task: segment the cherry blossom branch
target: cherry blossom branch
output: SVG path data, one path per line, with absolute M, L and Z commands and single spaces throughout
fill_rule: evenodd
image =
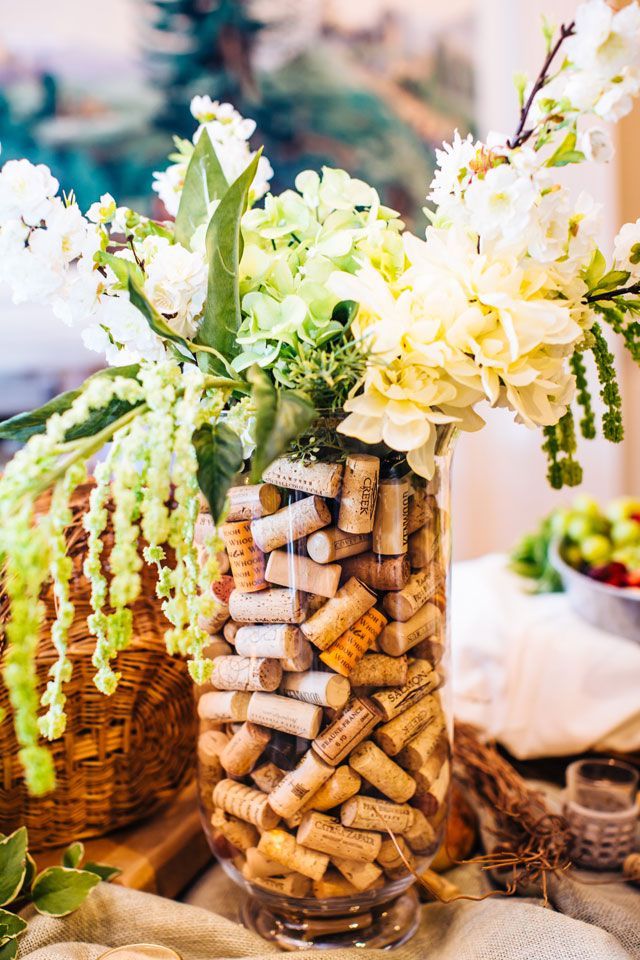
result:
M 640 281 L 627 287 L 623 287 L 598 294 L 598 293 L 589 294 L 585 299 L 585 303 L 595 303 L 606 300 L 612 300 L 618 297 L 630 294 L 640 294 Z
M 537 95 L 547 82 L 550 68 L 552 63 L 565 40 L 575 33 L 575 22 L 561 25 L 559 37 L 554 46 L 550 49 L 544 62 L 542 68 L 520 113 L 520 121 L 514 136 L 507 144 L 510 149 L 514 149 L 524 144 L 533 134 L 535 127 L 531 127 L 527 131 L 525 128 L 529 113 Z

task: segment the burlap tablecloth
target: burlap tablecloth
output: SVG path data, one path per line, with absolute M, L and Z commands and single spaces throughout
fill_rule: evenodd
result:
M 409 943 L 393 952 L 394 960 L 613 960 L 640 960 L 640 892 L 625 884 L 585 885 L 564 879 L 552 881 L 550 895 L 555 909 L 545 908 L 539 901 L 500 897 L 478 903 L 462 901 L 451 904 L 430 904 L 423 907 L 420 931 Z M 107 947 L 136 942 L 156 942 L 172 947 L 187 960 L 205 960 L 272 956 L 276 950 L 229 918 L 237 916 L 239 894 L 218 868 L 210 871 L 191 891 L 188 905 L 101 883 L 81 909 L 66 919 L 56 920 L 28 913 L 29 929 L 21 940 L 20 959 L 27 960 L 95 960 Z M 450 877 L 466 894 L 486 889 L 477 868 L 466 867 L 451 872 Z M 343 950 L 323 952 L 323 960 L 352 960 L 353 954 Z M 364 950 L 357 955 L 363 960 L 374 960 L 381 952 Z M 314 952 L 303 951 L 300 958 L 318 957 Z

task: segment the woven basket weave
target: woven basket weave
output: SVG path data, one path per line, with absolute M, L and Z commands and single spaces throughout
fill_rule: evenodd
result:
M 31 847 L 43 849 L 76 839 L 100 835 L 138 820 L 170 800 L 193 774 L 196 727 L 193 687 L 185 662 L 167 655 L 162 638 L 167 625 L 155 595 L 155 575 L 144 565 L 142 595 L 133 607 L 136 638 L 130 649 L 118 655 L 116 666 L 122 676 L 117 691 L 110 697 L 103 696 L 92 683 L 95 670 L 91 662 L 96 640 L 87 633 L 86 618 L 90 613 L 88 584 L 82 572 L 87 537 L 80 520 L 91 489 L 89 484 L 80 487 L 72 502 L 74 518 L 68 530 L 69 555 L 75 560 L 71 594 L 77 612 L 69 636 L 69 655 L 73 665 L 73 678 L 67 686 L 67 730 L 61 739 L 51 744 L 57 775 L 57 788 L 44 798 L 29 797 L 24 784 L 10 715 L 0 726 L 0 833 L 7 833 L 23 824 L 28 827 Z M 42 689 L 56 654 L 50 639 L 50 627 L 56 615 L 51 587 L 44 594 L 46 617 L 37 665 Z M 9 707 L 7 693 L 0 680 L 0 706 Z M 112 545 L 109 529 L 104 537 L 106 558 Z M 0 623 L 7 617 L 6 599 L 0 606 Z

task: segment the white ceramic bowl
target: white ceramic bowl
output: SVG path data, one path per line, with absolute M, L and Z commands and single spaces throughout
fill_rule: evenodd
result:
M 606 631 L 640 643 L 640 589 L 631 587 L 619 588 L 596 580 L 576 570 L 564 561 L 561 555 L 558 543 L 553 543 L 550 548 L 550 560 L 561 577 L 566 594 L 572 609 L 588 622 Z

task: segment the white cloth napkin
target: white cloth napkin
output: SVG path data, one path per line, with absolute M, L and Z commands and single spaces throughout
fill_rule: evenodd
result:
M 525 582 L 508 569 L 506 556 L 494 554 L 454 565 L 452 593 L 452 635 L 455 717 L 476 724 L 490 737 L 497 739 L 515 756 L 522 759 L 575 754 L 594 748 L 603 751 L 629 752 L 640 748 L 640 644 L 610 634 L 586 623 L 571 610 L 563 594 L 530 595 Z

